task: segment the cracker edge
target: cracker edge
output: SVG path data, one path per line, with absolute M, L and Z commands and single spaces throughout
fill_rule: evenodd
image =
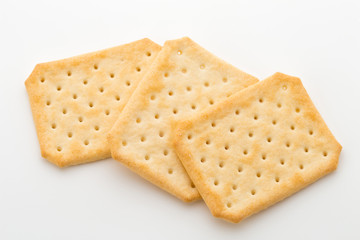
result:
M 245 218 L 258 212 L 280 201 L 307 186 L 336 169 L 338 164 L 339 157 L 342 147 L 337 141 L 331 132 L 320 114 L 317 110 L 311 99 L 299 78 L 279 73 L 275 74 L 258 83 L 243 90 L 223 101 L 215 105 L 211 108 L 194 116 L 187 120 L 176 122 L 173 144 L 177 154 L 195 185 L 214 216 L 234 223 L 238 223 Z M 290 82 L 294 85 L 298 86 L 301 94 L 307 96 L 303 101 L 303 105 L 307 105 L 313 112 L 313 117 L 319 119 L 324 124 L 323 127 L 330 140 L 336 147 L 332 156 L 327 163 L 323 163 L 319 169 L 313 169 L 302 176 L 298 173 L 289 179 L 289 184 L 282 189 L 277 190 L 272 196 L 265 201 L 255 204 L 251 204 L 249 208 L 242 212 L 234 213 L 227 212 L 221 201 L 220 197 L 204 184 L 206 176 L 203 176 L 200 169 L 196 169 L 194 164 L 195 160 L 190 151 L 184 143 L 183 136 L 187 130 L 193 127 L 195 122 L 200 122 L 208 120 L 222 113 L 224 109 L 233 109 L 237 102 L 247 100 L 246 92 L 258 87 L 258 85 L 272 85 L 273 81 L 281 82 L 285 81 Z
M 90 159 L 87 154 L 79 153 L 81 154 L 75 154 L 71 157 L 66 157 L 52 154 L 47 150 L 45 142 L 46 140 L 46 127 L 42 124 L 47 121 L 42 113 L 42 107 L 39 103 L 41 96 L 38 96 L 38 89 L 33 86 L 42 72 L 48 69 L 55 69 L 62 66 L 66 62 L 71 65 L 86 63 L 90 60 L 101 56 L 106 52 L 110 52 L 119 48 L 128 48 L 132 49 L 136 48 L 144 48 L 147 46 L 160 50 L 161 46 L 147 38 L 146 38 L 124 44 L 118 46 L 84 54 L 64 59 L 43 63 L 37 64 L 30 75 L 25 82 L 25 86 L 28 93 L 29 100 L 37 135 L 41 153 L 41 156 L 59 167 L 63 167 L 96 161 L 111 157 L 109 144 L 107 149 L 97 151 Z
M 127 104 L 123 110 L 123 114 L 118 119 L 108 135 L 108 140 L 111 146 L 111 154 L 114 159 L 122 163 L 127 167 L 147 180 L 185 202 L 189 202 L 197 200 L 201 198 L 200 194 L 185 194 L 181 191 L 179 191 L 167 183 L 167 179 L 158 176 L 155 178 L 149 169 L 137 164 L 123 156 L 117 149 L 121 149 L 120 142 L 117 141 L 117 136 L 121 135 L 121 125 L 128 122 L 128 121 L 138 109 L 143 107 L 142 101 L 138 100 L 137 96 L 145 96 L 151 91 L 155 90 L 163 85 L 162 81 L 158 80 L 157 75 L 157 70 L 162 68 L 167 65 L 167 61 L 172 51 L 182 44 L 185 44 L 199 50 L 217 60 L 217 64 L 221 65 L 222 67 L 233 68 L 237 69 L 242 75 L 247 77 L 247 83 L 244 79 L 244 85 L 249 86 L 259 81 L 257 78 L 240 70 L 208 51 L 192 40 L 188 37 L 184 37 L 179 39 L 166 41 L 161 51 L 156 58 L 148 71 L 139 84 L 129 101 L 132 104 Z M 170 143 L 172 146 L 172 137 L 173 131 L 171 130 L 170 133 Z M 170 128 L 173 129 L 172 122 Z M 143 88 L 142 85 L 146 85 Z

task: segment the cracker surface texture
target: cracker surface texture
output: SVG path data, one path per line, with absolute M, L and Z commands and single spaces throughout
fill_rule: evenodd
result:
M 112 129 L 109 136 L 113 158 L 123 163 L 132 170 L 151 182 L 160 187 L 184 201 L 190 201 L 200 198 L 199 194 L 176 155 L 171 140 L 173 123 L 177 120 L 186 118 L 218 102 L 258 81 L 255 77 L 245 73 L 219 59 L 188 38 L 183 38 L 166 42 L 151 68 L 139 85 Z
M 277 73 L 270 77 L 236 94 L 208 110 L 189 119 L 178 123 L 174 143 L 176 151 L 189 175 L 214 216 L 222 218 L 232 222 L 237 222 L 281 200 L 336 169 L 341 148 L 316 109 L 299 79 L 281 73 Z
M 89 162 L 110 157 L 110 147 L 107 141 L 107 135 L 120 113 L 159 51 L 161 47 L 148 39 L 144 39 L 135 42 L 104 50 L 58 61 L 38 64 L 25 82 L 35 123 L 42 156 L 60 167 Z

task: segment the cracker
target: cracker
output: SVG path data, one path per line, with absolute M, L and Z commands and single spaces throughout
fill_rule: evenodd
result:
M 244 90 L 234 95 L 223 102 L 192 118 L 178 123 L 174 142 L 176 151 L 189 175 L 214 216 L 223 218 L 232 222 L 238 222 L 244 218 L 261 210 L 283 199 L 330 172 L 336 169 L 341 148 L 316 109 L 299 79 L 281 73 L 277 73 L 267 79 Z
M 184 201 L 190 201 L 200 198 L 198 193 L 176 155 L 171 142 L 171 126 L 173 121 L 187 117 L 206 108 L 240 90 L 258 81 L 255 77 L 249 75 L 226 63 L 205 50 L 188 38 L 184 38 L 177 40 L 167 41 L 158 56 L 148 73 L 142 81 L 112 129 L 109 136 L 112 156 L 143 177 Z
M 107 141 L 107 134 L 116 120 L 118 116 L 159 51 L 161 47 L 148 39 L 144 39 L 135 42 L 104 50 L 58 61 L 38 64 L 25 83 L 28 93 L 41 151 L 42 156 L 60 167 L 89 162 L 110 157 L 110 148 Z

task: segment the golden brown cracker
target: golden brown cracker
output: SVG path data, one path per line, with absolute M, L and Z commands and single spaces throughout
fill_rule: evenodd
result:
M 131 43 L 108 49 L 58 61 L 38 64 L 25 82 L 29 97 L 41 150 L 42 156 L 57 165 L 61 167 L 88 162 L 110 157 L 110 148 L 107 141 L 107 134 L 140 81 L 155 58 L 161 47 L 148 39 L 144 39 Z
M 256 78 L 237 69 L 213 55 L 188 38 L 183 38 L 177 40 L 167 41 L 158 56 L 148 73 L 141 82 L 112 129 L 110 135 L 111 150 L 113 158 L 121 162 L 141 176 L 179 198 L 185 201 L 192 201 L 200 197 L 174 151 L 171 140 L 172 123 L 177 120 L 186 118 L 209 107 L 236 92 L 258 81 Z
M 214 216 L 223 218 L 232 222 L 237 222 L 281 200 L 336 169 L 341 148 L 313 104 L 299 78 L 277 73 L 267 79 L 249 87 L 243 90 L 208 110 L 178 124 L 174 142 L 177 153 L 189 175 Z

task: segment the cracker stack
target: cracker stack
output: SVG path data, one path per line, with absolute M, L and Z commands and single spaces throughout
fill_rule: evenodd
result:
M 113 157 L 144 178 L 184 201 L 192 201 L 202 197 L 214 216 L 233 222 L 237 222 L 281 200 L 336 169 L 341 147 L 329 130 L 298 78 L 278 73 L 260 82 L 256 78 L 237 69 L 213 55 L 188 38 L 166 41 L 162 48 L 148 39 L 142 40 L 118 47 L 64 60 L 38 65 L 26 82 L 41 149 L 43 156 L 60 167 L 88 162 L 108 157 Z

